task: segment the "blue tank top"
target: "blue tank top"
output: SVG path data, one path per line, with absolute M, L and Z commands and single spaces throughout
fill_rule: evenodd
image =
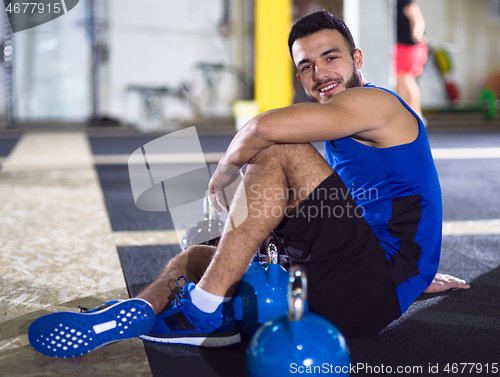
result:
M 360 143 L 349 137 L 325 142 L 325 157 L 330 166 L 336 171 L 351 193 L 367 221 L 377 236 L 385 250 L 391 275 L 396 288 L 402 314 L 431 283 L 439 266 L 442 235 L 442 207 L 441 190 L 437 173 L 431 153 L 426 130 L 421 120 L 398 95 L 388 90 L 368 83 L 364 86 L 384 90 L 396 96 L 407 109 L 419 120 L 419 135 L 412 143 L 386 148 L 375 148 Z

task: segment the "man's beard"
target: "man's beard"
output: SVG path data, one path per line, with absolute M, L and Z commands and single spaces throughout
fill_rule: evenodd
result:
M 362 86 L 362 77 L 360 72 L 356 65 L 356 63 L 354 60 L 354 66 L 353 73 L 348 81 L 347 81 L 345 89 L 353 88 Z M 311 94 L 307 92 L 306 93 L 307 96 L 312 102 L 319 103 L 318 99 L 316 98 Z M 319 86 L 324 84 L 327 82 L 317 85 Z

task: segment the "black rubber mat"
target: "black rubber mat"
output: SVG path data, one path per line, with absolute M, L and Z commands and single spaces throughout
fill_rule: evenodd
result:
M 129 155 L 145 144 L 165 135 L 161 134 L 155 134 L 155 135 L 128 137 L 127 136 L 119 137 L 89 137 L 89 140 L 93 154 L 98 155 L 123 154 Z M 209 153 L 224 152 L 232 139 L 232 136 L 218 136 L 200 135 L 199 138 L 201 147 L 204 153 Z M 312 144 L 319 150 L 323 149 L 323 143 L 320 142 Z M 182 146 L 182 142 L 178 144 Z
M 471 159 L 469 160 L 435 160 L 436 168 L 437 168 L 442 190 L 443 206 L 443 217 L 444 221 L 456 221 L 490 219 L 496 219 L 500 218 L 500 211 L 498 205 L 500 202 L 500 159 Z
M 116 154 L 130 154 L 145 144 L 162 136 L 164 136 L 160 134 L 156 135 L 129 137 L 89 137 L 90 143 L 93 153 L 97 155 Z M 214 136 L 200 135 L 199 138 L 202 150 L 206 153 L 221 152 L 226 150 L 232 138 L 231 136 Z M 179 142 L 180 151 L 169 151 L 168 153 L 182 152 L 182 142 Z
M 429 139 L 431 148 L 483 148 L 500 147 L 500 133 L 497 131 L 477 131 L 435 132 L 429 131 Z
M 127 286 L 130 297 L 135 297 L 160 274 L 163 268 L 170 259 L 180 252 L 180 247 L 177 245 L 157 245 L 153 246 L 118 247 L 118 251 Z
M 98 165 L 96 168 L 104 195 L 113 231 L 152 230 L 156 230 L 175 229 L 169 212 L 144 211 L 137 208 L 134 201 L 129 178 L 128 166 L 124 165 Z
M 154 377 L 166 376 L 221 377 L 242 377 L 246 376 L 246 351 L 248 343 L 244 341 L 237 345 L 225 348 L 215 349 L 181 345 L 165 345 L 148 342 L 144 342 L 152 372 Z
M 20 138 L 0 138 L 0 157 L 7 157 L 10 153 L 19 139 Z

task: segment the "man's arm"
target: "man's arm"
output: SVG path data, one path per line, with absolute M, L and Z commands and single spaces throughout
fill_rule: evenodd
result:
M 385 148 L 412 142 L 418 135 L 418 121 L 401 103 L 396 97 L 382 90 L 373 88 L 353 88 L 337 94 L 324 104 L 304 103 L 266 112 L 252 119 L 236 134 L 224 155 L 219 162 L 218 167 L 211 179 L 209 186 L 211 202 L 219 212 L 223 210 L 215 198 L 234 181 L 240 168 L 247 163 L 262 150 L 274 144 L 283 143 L 305 143 L 337 139 L 351 136 L 361 142 L 371 146 Z M 224 199 L 222 207 L 230 205 Z
M 413 141 L 418 134 L 417 121 L 394 96 L 384 91 L 373 88 L 353 88 L 337 94 L 324 104 L 308 103 L 303 103 L 266 112 L 254 118 L 249 122 L 237 133 L 219 164 L 241 167 L 247 163 L 262 150 L 274 144 L 281 143 L 305 143 L 337 139 L 352 136 L 365 143 L 377 147 L 388 147 Z
M 411 32 L 412 38 L 415 43 L 426 43 L 426 39 L 424 34 L 425 28 L 425 21 L 420 8 L 418 4 L 412 1 L 411 3 L 403 7 L 402 11 L 404 15 L 408 18 L 410 25 Z

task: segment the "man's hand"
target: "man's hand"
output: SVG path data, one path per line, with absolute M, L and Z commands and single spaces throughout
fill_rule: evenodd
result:
M 445 274 L 437 273 L 434 278 L 432 284 L 423 292 L 428 293 L 434 293 L 443 292 L 453 288 L 466 289 L 470 288 L 470 285 L 466 284 L 464 280 Z
M 239 168 L 233 165 L 219 164 L 210 181 L 209 186 L 209 190 L 210 200 L 215 209 L 220 213 L 225 209 L 228 212 L 232 202 L 237 188 L 239 185 L 242 179 L 241 173 Z

